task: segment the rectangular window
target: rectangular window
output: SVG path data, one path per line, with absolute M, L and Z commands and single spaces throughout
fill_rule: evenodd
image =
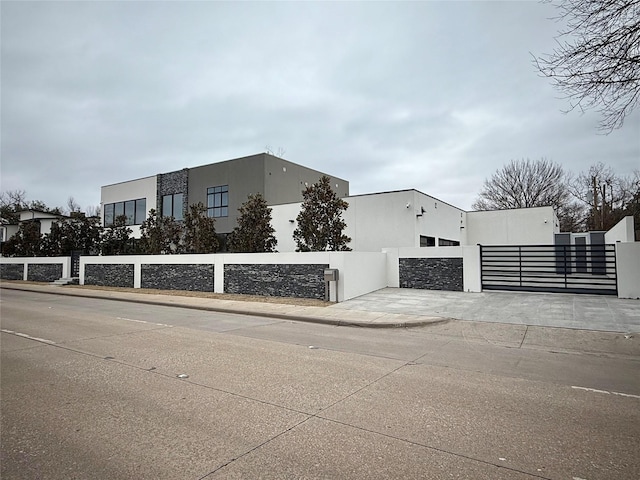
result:
M 207 213 L 208 217 L 228 217 L 228 208 L 229 204 L 228 199 L 228 185 L 224 185 L 222 186 L 211 187 L 207 188 Z
M 105 226 L 109 226 L 113 225 L 114 219 L 114 204 L 105 204 L 104 209 L 104 224 Z
M 132 200 L 130 201 L 126 201 L 124 207 L 125 207 L 126 225 L 130 225 L 133 224 L 135 217 L 135 202 L 136 201 Z
M 119 217 L 123 215 L 124 215 L 124 202 L 117 202 L 119 203 L 115 203 L 115 210 L 114 217 L 114 221 Z
M 436 245 L 435 241 L 435 237 L 427 236 L 422 236 L 421 234 L 420 239 L 420 247 L 433 247 Z
M 165 195 L 162 198 L 162 216 L 165 217 L 173 216 L 175 220 L 183 220 L 183 196 L 182 192 L 177 194 Z
M 146 199 L 144 198 L 135 200 L 135 215 L 134 224 L 138 225 L 143 223 L 146 218 Z
M 125 225 L 140 225 L 146 218 L 146 199 L 141 199 L 104 204 L 104 226 L 108 227 L 113 226 L 116 219 L 120 216 L 126 216 Z
M 441 246 L 459 246 L 461 242 L 457 241 L 440 238 L 438 240 L 438 245 Z

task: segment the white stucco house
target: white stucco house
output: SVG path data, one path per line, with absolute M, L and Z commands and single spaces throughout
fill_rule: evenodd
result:
M 522 244 L 554 244 L 554 235 L 559 232 L 559 222 L 552 207 L 540 207 L 521 209 L 475 212 L 468 212 L 414 189 L 342 197 L 350 205 L 343 215 L 346 225 L 345 234 L 351 238 L 350 248 L 355 251 L 377 252 L 390 247 L 435 247 L 482 244 L 501 244 L 505 245 Z M 302 206 L 299 202 L 272 206 L 272 222 L 278 242 L 278 250 L 282 252 L 295 251 L 296 246 L 292 236 L 296 226 L 296 218 Z

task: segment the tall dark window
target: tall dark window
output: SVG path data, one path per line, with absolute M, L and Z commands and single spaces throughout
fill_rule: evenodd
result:
M 104 207 L 104 224 L 105 226 L 109 226 L 113 225 L 114 219 L 114 204 L 112 203 L 110 204 L 105 204 Z
M 146 218 L 146 200 L 147 199 L 144 198 L 135 200 L 135 215 L 134 224 L 138 225 L 143 223 Z
M 207 188 L 207 213 L 208 217 L 228 217 L 228 185 L 222 185 L 224 186 L 219 186 Z
M 165 195 L 162 198 L 162 217 L 168 217 L 173 216 L 175 220 L 183 220 L 183 193 L 177 193 L 179 194 Z
M 140 199 L 104 204 L 104 226 L 108 227 L 113 225 L 117 217 L 124 215 L 126 218 L 125 225 L 140 225 L 146 218 L 146 198 Z

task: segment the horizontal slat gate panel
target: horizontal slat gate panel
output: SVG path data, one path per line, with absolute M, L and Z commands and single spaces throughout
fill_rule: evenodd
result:
M 481 246 L 481 278 L 483 290 L 529 291 L 538 292 L 575 293 L 617 295 L 617 283 L 614 245 L 511 245 L 507 246 Z

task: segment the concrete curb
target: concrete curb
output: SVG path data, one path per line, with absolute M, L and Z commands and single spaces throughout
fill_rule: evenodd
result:
M 270 318 L 336 326 L 347 326 L 367 328 L 405 328 L 436 325 L 449 322 L 451 318 L 439 317 L 432 317 L 400 322 L 388 321 L 381 321 L 377 322 L 371 321 L 346 320 L 327 317 L 289 313 L 268 312 L 260 312 L 229 307 L 200 305 L 159 300 L 151 300 L 126 297 L 129 292 L 117 292 L 125 296 L 115 296 L 107 291 L 93 290 L 89 292 L 65 290 L 64 287 L 51 287 L 55 290 L 45 290 L 48 286 L 39 286 L 8 284 L 0 284 L 0 289 L 20 291 L 27 291 L 45 294 L 99 299 L 159 306 L 183 308 L 204 311 Z M 371 312 L 362 312 L 366 314 Z

